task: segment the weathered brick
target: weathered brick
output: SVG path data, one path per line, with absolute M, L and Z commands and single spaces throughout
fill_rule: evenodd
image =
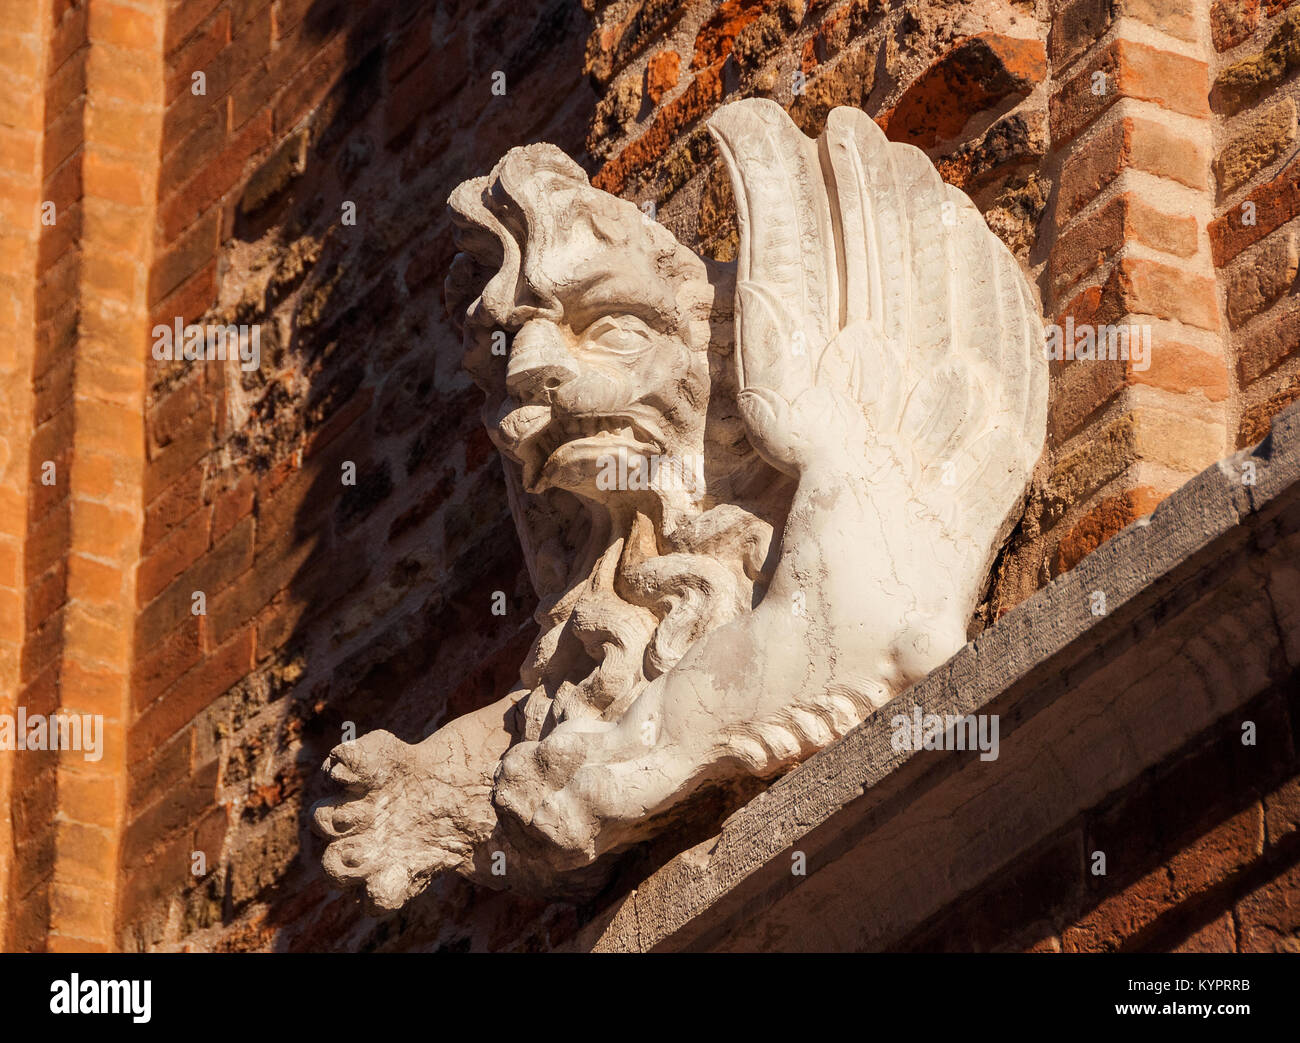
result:
M 1049 115 L 1054 143 L 1059 147 L 1096 119 L 1121 97 L 1152 102 L 1171 111 L 1199 117 L 1209 116 L 1207 100 L 1208 70 L 1205 63 L 1182 55 L 1122 39 L 1116 39 L 1057 90 L 1049 99 Z
M 1296 863 L 1280 871 L 1276 876 L 1237 902 L 1234 912 L 1238 927 L 1240 952 L 1284 952 L 1295 953 L 1300 947 L 1296 940 L 1300 933 L 1300 902 L 1295 899 L 1300 890 L 1300 863 Z
M 672 91 L 679 82 L 681 70 L 681 59 L 675 50 L 664 50 L 654 55 L 648 60 L 645 71 L 645 94 L 654 105 L 658 105 L 664 96 Z
M 163 206 L 161 213 L 164 235 L 169 241 L 177 238 L 198 219 L 199 215 L 219 201 L 242 180 L 254 156 L 269 146 L 272 140 L 272 113 L 268 111 L 254 118 L 232 137 L 223 149 L 200 165 L 192 178 L 180 187 L 170 201 Z
M 1220 73 L 1214 84 L 1213 99 L 1216 108 L 1228 114 L 1236 113 L 1283 80 L 1300 62 L 1300 9 L 1293 9 L 1280 22 L 1262 51 L 1241 59 L 1229 66 Z
M 1300 308 L 1291 307 L 1284 309 L 1260 328 L 1238 342 L 1238 373 L 1242 384 L 1252 383 L 1300 350 Z
M 1294 99 L 1285 100 L 1263 111 L 1247 130 L 1232 139 L 1215 159 L 1214 170 L 1221 197 L 1228 195 L 1290 149 L 1295 139 L 1296 109 Z
M 694 123 L 707 113 L 723 98 L 723 88 L 720 68 L 712 67 L 700 71 L 682 93 L 659 112 L 648 130 L 624 149 L 618 156 L 603 166 L 592 180 L 594 186 L 615 194 L 622 192 L 633 172 L 646 170 Z
M 150 302 L 161 300 L 182 284 L 188 278 L 215 259 L 218 242 L 220 211 L 214 208 L 188 227 L 184 232 L 154 263 L 150 274 L 149 297 Z
M 179 679 L 140 715 L 130 730 L 129 761 L 135 763 L 183 727 L 218 697 L 249 673 L 254 664 L 254 634 L 251 626 L 237 633 Z
M 1272 236 L 1239 260 L 1222 276 L 1226 289 L 1227 314 L 1230 326 L 1236 328 L 1270 306 L 1292 288 L 1296 279 L 1300 257 L 1297 251 L 1297 236 L 1293 230 Z
M 996 107 L 1007 99 L 1026 97 L 1046 74 L 1043 44 L 1039 40 L 1011 37 L 994 33 L 983 33 L 962 40 L 949 52 L 920 74 L 904 92 L 895 106 L 881 121 L 891 139 L 930 148 L 939 141 L 955 138 L 975 114 Z
M 1260 0 L 1215 0 L 1210 9 L 1211 36 L 1216 50 L 1221 52 L 1232 48 L 1245 41 L 1259 25 Z
M 158 641 L 136 649 L 136 666 L 133 676 L 132 706 L 139 711 L 150 703 L 201 658 L 201 617 L 187 616 L 182 623 Z
M 1084 275 L 1099 269 L 1130 241 L 1181 257 L 1190 257 L 1197 251 L 1197 224 L 1194 216 L 1165 214 L 1133 193 L 1125 193 L 1116 197 L 1085 220 L 1072 225 L 1060 233 L 1049 257 L 1054 292 L 1059 294 Z
M 1300 164 L 1293 160 L 1269 181 L 1256 187 L 1238 204 L 1213 221 L 1208 228 L 1215 266 L 1223 267 L 1243 250 L 1261 239 L 1300 213 Z
M 1106 32 L 1118 17 L 1133 18 L 1181 40 L 1193 42 L 1197 39 L 1197 8 L 1194 0 L 1077 0 L 1054 9 L 1049 40 L 1053 61 L 1058 67 L 1066 63 Z
M 1144 485 L 1104 499 L 1073 524 L 1057 546 L 1056 557 L 1052 564 L 1052 575 L 1057 576 L 1069 571 L 1118 532 L 1151 513 L 1166 495 Z
M 1058 228 L 1062 227 L 1084 206 L 1108 186 L 1124 169 L 1136 169 L 1174 180 L 1196 189 L 1206 188 L 1205 170 L 1208 158 L 1203 146 L 1156 122 L 1132 117 L 1124 117 L 1109 124 L 1085 141 L 1081 141 L 1070 149 L 1062 169 L 1057 199 L 1056 220 Z
M 213 612 L 213 599 L 225 588 L 237 582 L 252 563 L 253 519 L 249 518 L 239 524 L 139 614 L 137 628 L 137 638 L 143 647 L 149 647 L 159 642 L 192 614 L 192 592 L 201 591 L 206 595 L 208 614 Z
M 679 0 L 630 0 L 632 2 L 610 5 L 597 17 L 595 29 L 589 36 L 583 71 L 603 86 L 622 68 L 638 55 L 654 40 L 662 37 L 690 8 L 692 4 Z M 743 5 L 752 11 L 760 6 L 752 0 L 728 0 L 731 10 Z M 754 11 L 752 18 L 762 12 Z

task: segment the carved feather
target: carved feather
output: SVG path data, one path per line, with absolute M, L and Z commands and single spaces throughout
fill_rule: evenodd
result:
M 850 391 L 868 407 L 875 430 L 892 439 L 910 465 L 913 497 L 936 523 L 931 540 L 960 589 L 948 593 L 971 607 L 1019 506 L 1046 433 L 1046 367 L 1041 350 L 1041 326 L 1033 292 L 1021 267 L 963 192 L 943 183 L 930 160 L 912 145 L 890 142 L 866 113 L 845 107 L 831 111 L 824 133 L 815 142 L 801 133 L 778 104 L 749 98 L 721 108 L 708 122 L 733 178 L 740 234 L 738 282 L 766 282 L 785 300 L 803 305 L 826 345 L 815 369 L 817 383 Z

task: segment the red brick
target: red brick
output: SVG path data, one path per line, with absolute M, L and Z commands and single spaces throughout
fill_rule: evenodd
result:
M 194 176 L 176 191 L 175 195 L 163 206 L 161 216 L 164 234 L 168 240 L 175 239 L 198 218 L 200 214 L 222 198 L 243 179 L 255 155 L 270 145 L 272 138 L 272 113 L 267 111 L 254 118 L 231 139 L 225 148 L 199 165 Z
M 659 112 L 648 130 L 602 168 L 592 180 L 594 186 L 614 194 L 622 193 L 632 172 L 647 170 L 686 129 L 716 106 L 724 96 L 720 67 L 711 67 L 700 71 L 683 92 Z
M 169 56 L 203 25 L 215 9 L 222 4 L 225 0 L 184 0 L 184 2 L 171 5 L 166 22 L 164 38 L 164 50 Z
M 186 729 L 159 749 L 151 752 L 148 756 L 132 766 L 128 783 L 128 808 L 132 813 L 151 804 L 164 793 L 177 787 L 190 775 L 195 732 L 192 726 Z
M 207 312 L 215 301 L 217 296 L 216 276 L 217 262 L 214 257 L 208 264 L 185 280 L 175 291 L 153 306 L 150 318 L 150 329 L 159 324 L 171 325 L 178 316 L 186 323 L 193 322 Z
M 1271 180 L 1257 187 L 1238 205 L 1233 207 L 1211 223 L 1208 228 L 1215 266 L 1222 267 L 1235 258 L 1239 253 L 1300 213 L 1300 165 L 1294 159 Z M 1253 223 L 1248 223 L 1253 215 Z
M 159 641 L 137 650 L 136 666 L 133 677 L 133 707 L 137 710 L 144 708 L 201 658 L 201 617 L 187 616 L 183 622 Z
M 1208 116 L 1208 68 L 1204 62 L 1123 39 L 1116 39 L 1049 98 L 1049 115 L 1053 140 L 1058 147 L 1077 134 L 1121 97 L 1150 101 L 1173 111 L 1200 117 Z M 1092 93 L 1093 75 L 1098 72 L 1105 75 L 1105 91 L 1099 95 Z
M 1200 146 L 1179 136 L 1168 128 L 1148 120 L 1125 117 L 1110 124 L 1083 143 L 1071 148 L 1062 169 L 1056 212 L 1057 227 L 1062 227 L 1088 202 L 1101 192 L 1125 169 L 1137 169 L 1175 180 L 1199 190 L 1207 187 L 1208 156 Z
M 202 490 L 205 469 L 201 462 L 189 470 L 151 502 L 146 508 L 141 552 L 146 553 L 178 524 L 199 508 L 203 503 Z
M 1222 52 L 1238 45 L 1248 38 L 1259 25 L 1260 0 L 1215 0 L 1210 9 L 1211 36 L 1216 50 Z
M 176 432 L 171 442 L 151 455 L 146 470 L 144 482 L 144 500 L 150 503 L 182 475 L 198 462 L 211 447 L 213 434 L 210 416 L 200 412 Z
M 697 33 L 691 65 L 691 69 L 701 69 L 715 65 L 728 57 L 739 34 L 751 23 L 762 15 L 767 5 L 761 0 L 724 0 L 716 12 L 703 24 Z
M 1211 331 L 1220 328 L 1216 287 L 1213 280 L 1190 274 L 1182 269 L 1141 258 L 1125 257 L 1113 266 L 1104 285 L 1087 289 L 1071 300 L 1064 308 L 1057 321 L 1063 325 L 1067 316 L 1073 316 L 1076 323 L 1111 324 L 1133 314 L 1175 319 Z
M 1238 339 L 1238 374 L 1242 384 L 1250 384 L 1274 368 L 1287 358 L 1300 354 L 1300 308 L 1288 307 L 1280 313 L 1271 317 L 1267 324 Z
M 244 574 L 253 562 L 253 518 L 239 524 L 139 614 L 137 622 L 137 650 L 151 647 L 192 616 L 193 593 L 200 590 L 205 594 L 207 611 L 211 616 L 216 595 L 227 587 L 245 582 Z M 221 641 L 227 635 L 223 634 L 215 639 Z
M 1082 559 L 1134 521 L 1151 513 L 1164 497 L 1153 488 L 1142 486 L 1103 500 L 1085 514 L 1062 538 L 1057 548 L 1053 565 L 1053 575 L 1057 576 L 1074 568 Z
M 676 51 L 666 50 L 653 55 L 648 61 L 645 72 L 645 94 L 656 105 L 678 85 L 681 71 L 681 60 Z
M 928 149 L 938 142 L 955 138 L 975 115 L 1003 104 L 1008 98 L 1025 98 L 1046 75 L 1046 65 L 1042 41 L 992 33 L 984 33 L 964 39 L 917 77 L 904 92 L 891 112 L 881 121 L 891 140 L 907 142 Z
M 143 713 L 130 731 L 129 760 L 134 763 L 159 746 L 250 672 L 254 664 L 254 633 L 252 627 L 246 627 L 184 675 Z
M 210 210 L 154 262 L 150 276 L 149 301 L 156 301 L 165 297 L 178 287 L 188 278 L 214 260 L 217 250 L 220 213 L 216 208 Z
M 1067 928 L 1063 935 L 1063 948 L 1070 952 L 1115 951 L 1161 916 L 1203 893 L 1249 864 L 1255 855 L 1258 841 L 1260 812 L 1257 804 L 1245 809 L 1209 831 L 1183 850 L 1118 893 L 1108 897 L 1075 926 Z
M 209 548 L 212 513 L 212 507 L 202 507 L 179 524 L 141 560 L 137 572 L 137 590 L 140 605 L 147 604 L 173 580 L 193 564 Z
M 156 803 L 136 815 L 124 831 L 122 856 L 124 864 L 137 863 L 179 831 L 191 829 L 214 802 L 219 776 L 219 767 L 217 761 L 212 761 L 178 785 L 164 792 Z
M 165 94 L 165 103 L 169 105 L 182 93 L 191 90 L 193 72 L 205 70 L 230 41 L 230 11 L 224 8 L 217 11 L 215 17 L 208 21 L 202 30 L 191 37 L 186 44 L 168 57 L 168 72 Z
M 235 486 L 222 492 L 215 500 L 212 528 L 214 540 L 220 539 L 238 522 L 252 512 L 256 494 L 256 483 L 252 475 L 244 475 Z
M 159 174 L 158 195 L 160 199 L 168 199 L 181 184 L 195 175 L 195 157 L 209 156 L 217 153 L 225 143 L 227 131 L 227 105 L 218 105 L 204 111 L 186 137 L 178 141 L 170 138 L 164 138 L 164 154 Z

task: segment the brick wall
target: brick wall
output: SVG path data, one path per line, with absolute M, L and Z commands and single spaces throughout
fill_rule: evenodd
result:
M 1171 758 L 1024 855 L 994 883 L 966 896 L 923 926 L 902 947 L 911 951 L 1180 952 L 1300 952 L 1300 811 L 1300 676 L 1291 679 L 1220 722 Z M 1247 725 L 1257 744 L 1242 743 Z
M 1297 268 L 1297 216 L 1300 212 L 1296 160 L 1297 86 L 1291 75 L 1300 62 L 1300 12 L 1284 1 L 1264 3 L 1220 2 L 1211 7 L 1214 131 L 1215 218 L 1210 228 L 1214 264 L 1218 271 L 1236 394 L 1232 433 L 1237 445 L 1246 445 L 1266 432 L 1269 417 L 1300 395 L 1300 333 L 1294 291 Z
M 316 766 L 347 731 L 386 727 L 408 741 L 504 692 L 532 638 L 532 601 L 495 460 L 440 299 L 452 248 L 443 202 L 450 189 L 523 141 L 551 140 L 578 158 L 599 186 L 645 205 L 684 241 L 722 260 L 737 250 L 730 188 L 702 121 L 723 102 L 750 94 L 775 98 L 812 135 L 835 104 L 859 105 L 965 189 L 1036 280 L 1048 319 L 1151 325 L 1152 365 L 1088 361 L 1053 363 L 1049 441 L 1025 517 L 1000 561 L 981 619 L 991 621 L 1155 505 L 1198 469 L 1257 436 L 1299 387 L 1291 304 L 1296 252 L 1288 174 L 1294 132 L 1293 17 L 1283 6 L 1156 0 L 888 4 L 885 0 L 489 0 L 44 0 L 4 6 L 0 104 L 0 168 L 4 213 L 0 327 L 17 331 L 0 352 L 8 460 L 0 459 L 0 699 L 37 709 L 93 701 L 126 731 L 96 768 L 32 756 L 0 759 L 0 908 L 8 947 L 269 948 L 547 947 L 570 935 L 587 912 L 487 894 L 448 880 L 394 921 L 372 922 L 324 884 L 305 811 L 325 790 Z M 167 363 L 150 357 L 151 328 L 177 322 L 257 325 L 262 365 Z M 42 227 L 33 207 L 53 199 L 60 221 Z M 43 461 L 54 460 L 61 481 L 40 485 Z M 508 595 L 505 618 L 489 611 L 496 590 Z M 1240 225 L 1244 201 L 1255 201 L 1256 224 Z

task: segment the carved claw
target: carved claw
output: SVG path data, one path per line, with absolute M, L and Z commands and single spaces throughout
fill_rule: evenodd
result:
M 387 731 L 377 731 L 334 748 L 324 762 L 323 771 L 346 788 L 346 795 L 329 796 L 311 809 L 315 831 L 329 841 L 321 863 L 329 877 L 341 888 L 363 888 L 367 911 L 373 915 L 395 911 L 422 891 L 437 872 L 458 867 L 464 860 L 468 846 L 447 814 L 447 795 L 428 767 L 428 750 L 402 742 Z

